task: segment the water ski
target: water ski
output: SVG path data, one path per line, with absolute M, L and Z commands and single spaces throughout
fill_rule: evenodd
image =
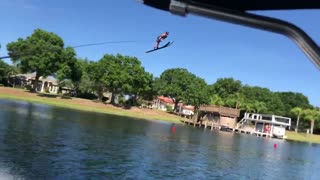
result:
M 147 51 L 146 53 L 148 53 L 158 50 L 165 48 L 171 45 L 172 43 L 173 45 L 173 42 L 169 42 L 167 43 L 161 47 L 159 47 L 159 48 Z

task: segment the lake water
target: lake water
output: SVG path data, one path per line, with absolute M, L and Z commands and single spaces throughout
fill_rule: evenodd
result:
M 306 143 L 290 142 L 274 139 L 269 139 L 242 134 L 235 134 L 228 132 L 213 131 L 181 125 L 176 125 L 176 132 L 172 131 L 173 124 L 153 121 L 146 121 L 94 113 L 83 112 L 24 102 L 0 100 L 0 179 L 134 179 L 189 179 L 193 180 L 206 179 L 319 179 L 320 173 L 320 146 Z M 276 150 L 273 145 L 277 144 Z

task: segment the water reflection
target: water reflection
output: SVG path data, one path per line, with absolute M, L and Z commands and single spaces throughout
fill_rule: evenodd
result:
M 269 139 L 239 134 L 206 130 L 187 126 L 176 125 L 176 131 L 172 132 L 173 124 L 139 120 L 95 113 L 88 113 L 22 102 L 0 100 L 0 179 L 3 174 L 22 177 L 29 179 L 73 179 L 74 177 L 100 179 L 190 179 L 317 179 L 320 171 L 319 156 L 314 156 L 320 152 L 318 145 L 311 145 L 303 143 L 289 142 L 273 139 Z M 279 146 L 275 149 L 272 147 L 275 143 Z

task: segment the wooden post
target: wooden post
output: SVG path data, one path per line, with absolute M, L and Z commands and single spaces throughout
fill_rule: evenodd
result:
M 199 117 L 199 114 L 201 113 L 197 112 L 196 113 L 193 117 L 191 121 L 195 122 L 194 123 L 194 125 L 195 127 L 195 123 L 198 121 Z

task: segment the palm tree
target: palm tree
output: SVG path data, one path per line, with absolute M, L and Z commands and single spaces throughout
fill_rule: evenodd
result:
M 253 103 L 247 102 L 240 108 L 240 109 L 250 113 L 256 112 L 256 110 Z
M 225 104 L 224 105 L 228 107 L 235 108 L 236 104 L 237 104 L 237 100 L 232 96 L 231 96 L 227 97 L 227 99 L 225 100 Z
M 234 94 L 236 101 L 236 107 L 234 108 L 239 109 L 244 105 L 245 100 L 244 95 L 239 92 L 237 92 L 236 94 L 235 92 L 235 96 Z
M 265 103 L 260 101 L 255 101 L 253 104 L 254 107 L 257 113 L 264 113 L 268 110 Z
M 211 96 L 210 99 L 210 105 L 212 105 L 223 106 L 224 104 L 224 102 L 221 97 L 216 94 L 215 94 Z
M 292 111 L 290 111 L 293 115 L 297 117 L 296 125 L 295 132 L 298 132 L 299 127 L 299 123 L 300 117 L 303 111 L 300 107 L 296 107 L 292 109 L 290 110 Z
M 313 134 L 314 125 L 315 121 L 319 121 L 320 119 L 320 111 L 315 109 L 308 109 L 304 110 L 302 114 L 304 115 L 304 119 L 308 120 L 309 122 L 310 120 L 310 133 Z

